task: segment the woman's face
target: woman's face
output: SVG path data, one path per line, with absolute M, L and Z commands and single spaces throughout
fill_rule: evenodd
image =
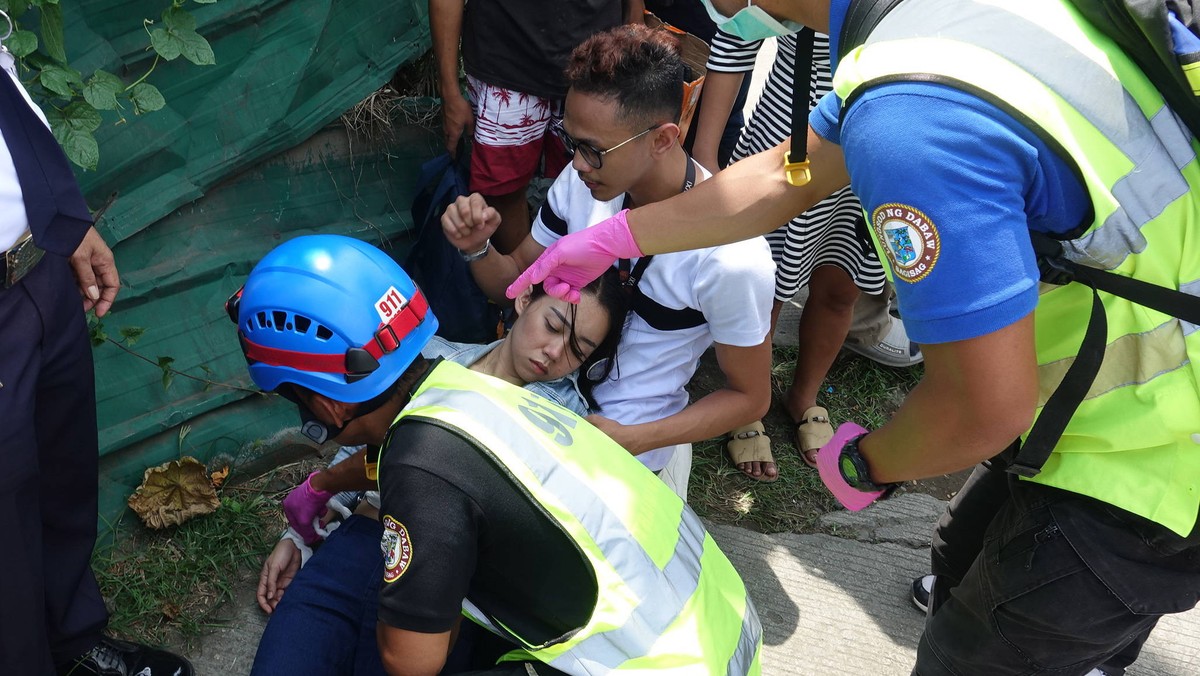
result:
M 609 327 L 608 313 L 599 303 L 595 295 L 585 293 L 574 311 L 575 342 L 581 353 L 576 353 L 572 348 L 570 337 L 572 307 L 570 303 L 546 295 L 532 301 L 525 294 L 516 302 L 519 315 L 508 337 L 511 347 L 512 367 L 518 377 L 525 382 L 549 381 L 563 377 L 576 370 L 605 338 Z

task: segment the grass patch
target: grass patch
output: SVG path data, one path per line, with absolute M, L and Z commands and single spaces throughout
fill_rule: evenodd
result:
M 821 483 L 817 472 L 805 465 L 794 445 L 791 422 L 781 404 L 783 394 L 790 384 L 796 357 L 796 348 L 776 347 L 772 358 L 773 404 L 764 420 L 780 475 L 776 482 L 769 484 L 754 481 L 741 474 L 729 461 L 724 450 L 724 439 L 715 439 L 695 444 L 688 501 L 700 515 L 717 522 L 734 524 L 764 532 L 814 532 L 819 516 L 836 508 L 836 503 Z M 829 410 L 835 428 L 846 420 L 852 420 L 870 429 L 876 429 L 889 419 L 905 396 L 923 376 L 923 366 L 901 369 L 886 367 L 864 358 L 843 352 L 829 372 L 818 401 Z M 711 354 L 706 354 L 690 387 L 692 401 L 723 385 L 724 379 Z
M 273 533 L 278 533 L 282 519 L 277 496 L 254 489 L 225 489 L 219 510 L 170 529 L 155 532 L 139 525 L 122 524 L 116 530 L 112 546 L 94 552 L 92 564 L 110 612 L 109 632 L 123 638 L 156 645 L 191 639 L 216 622 L 214 614 L 223 602 L 231 599 L 237 584 L 260 569 L 263 558 L 274 545 Z

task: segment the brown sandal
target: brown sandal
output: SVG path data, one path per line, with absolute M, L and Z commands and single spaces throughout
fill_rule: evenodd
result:
M 752 462 L 775 463 L 771 448 L 770 440 L 761 421 L 756 421 L 750 424 L 736 428 L 729 433 L 727 442 L 725 447 L 728 457 L 735 467 L 742 463 Z M 765 472 L 760 476 L 755 476 L 744 471 L 744 475 L 751 479 L 770 484 L 778 479 L 778 473 L 774 476 L 769 476 Z
M 814 406 L 804 411 L 801 420 L 795 424 L 796 444 L 801 453 L 802 460 L 810 467 L 816 468 L 815 453 L 832 439 L 834 431 L 829 419 L 828 411 L 824 408 L 819 406 Z

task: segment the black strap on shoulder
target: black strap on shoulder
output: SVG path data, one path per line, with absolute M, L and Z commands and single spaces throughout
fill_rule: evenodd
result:
M 1105 310 L 1099 298 L 1100 290 L 1193 324 L 1200 324 L 1200 297 L 1103 270 L 1080 265 L 1063 256 L 1062 242 L 1042 233 L 1029 232 L 1043 282 L 1062 286 L 1075 280 L 1092 288 L 1093 302 L 1088 325 L 1075 360 L 1069 368 L 1059 386 L 1049 398 L 1037 420 L 1013 458 L 995 459 L 1008 466 L 1006 471 L 1028 477 L 1037 475 L 1053 451 L 1066 426 L 1086 396 L 1096 378 L 1104 358 L 1107 336 L 1107 320 Z
M 631 301 L 631 310 L 644 320 L 653 328 L 660 331 L 674 331 L 687 329 L 703 326 L 706 322 L 704 315 L 698 310 L 691 308 L 674 309 L 666 307 L 643 294 L 635 287 Z
M 638 283 L 653 260 L 654 255 L 647 255 L 639 258 L 637 264 L 631 267 L 629 259 L 619 259 L 618 264 L 623 284 L 631 290 L 631 310 L 644 320 L 653 328 L 660 331 L 673 331 L 697 327 L 705 324 L 706 320 L 700 311 L 692 308 L 675 309 L 667 307 L 648 297 L 641 290 Z M 681 189 L 682 193 L 690 190 L 696 183 L 696 171 L 695 162 L 689 157 L 685 172 L 685 178 Z
M 793 163 L 799 163 L 807 160 L 807 133 L 810 108 L 812 67 L 812 57 L 815 35 L 812 29 L 806 27 L 797 33 L 793 67 L 793 92 L 791 118 L 791 136 L 789 160 Z
M 848 7 L 842 29 L 839 34 L 838 47 L 838 54 L 840 58 L 864 43 L 869 35 L 889 12 L 904 0 L 851 0 Z

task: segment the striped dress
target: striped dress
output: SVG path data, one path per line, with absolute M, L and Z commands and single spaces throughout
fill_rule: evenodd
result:
M 822 201 L 784 226 L 766 236 L 777 264 L 776 283 L 776 300 L 787 302 L 807 283 L 813 270 L 820 265 L 833 265 L 845 271 L 865 294 L 880 294 L 883 288 L 885 277 L 881 264 L 873 249 L 863 244 L 857 231 L 859 222 L 863 219 L 861 206 L 856 196 L 846 187 Z M 794 34 L 777 38 L 777 55 L 760 99 L 744 129 L 732 156 L 731 162 L 773 148 L 790 136 L 796 38 Z M 713 41 L 708 64 L 709 71 L 750 73 L 753 69 L 761 41 L 745 42 L 719 30 Z M 825 94 L 832 89 L 828 37 L 817 32 L 814 43 L 809 110 Z

